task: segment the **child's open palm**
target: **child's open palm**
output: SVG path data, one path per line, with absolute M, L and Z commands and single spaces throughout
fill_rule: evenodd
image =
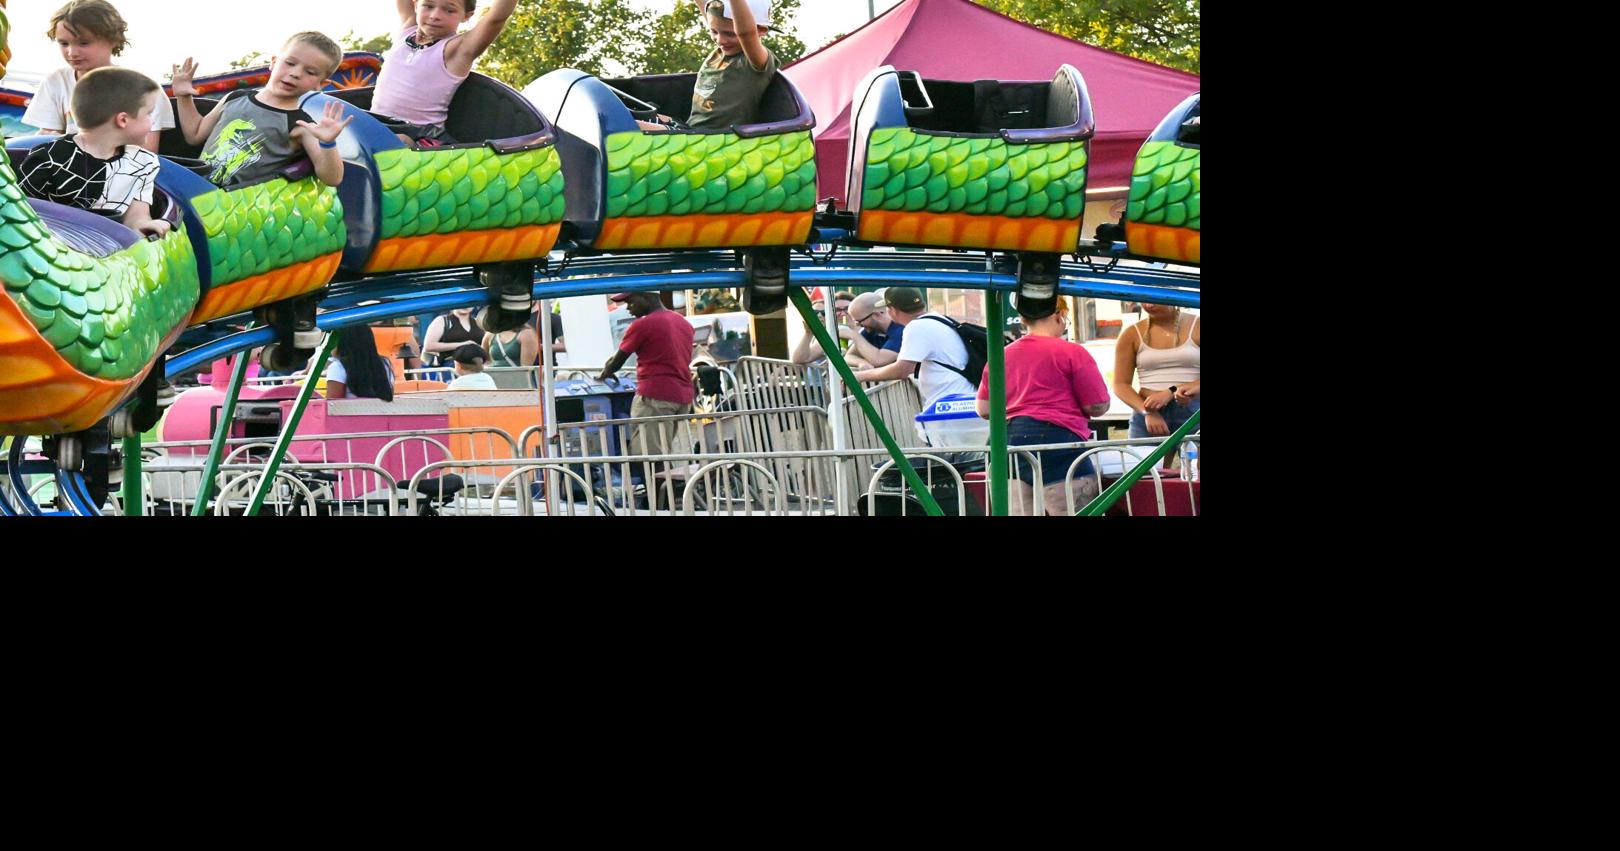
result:
M 352 121 L 354 116 L 343 117 L 344 103 L 334 99 L 327 102 L 322 117 L 317 124 L 298 119 L 297 125 L 313 135 L 318 141 L 332 143 Z
M 188 57 L 182 65 L 171 66 L 171 78 L 172 92 L 175 97 L 195 96 L 197 92 L 193 80 L 195 71 L 197 67 L 192 57 Z

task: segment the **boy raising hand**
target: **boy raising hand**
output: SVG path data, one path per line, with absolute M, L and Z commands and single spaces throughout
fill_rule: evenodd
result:
M 202 158 L 210 167 L 209 181 L 220 187 L 252 182 L 272 175 L 304 155 L 312 160 L 318 179 L 335 188 L 343 179 L 343 166 L 335 140 L 354 118 L 344 118 L 344 105 L 335 99 L 328 102 L 319 121 L 300 107 L 306 97 L 320 88 L 341 62 L 341 47 L 318 32 L 301 32 L 289 38 L 273 61 L 268 84 L 256 93 L 237 89 L 205 117 L 195 108 L 194 63 L 189 56 L 183 65 L 174 67 L 172 83 L 181 129 L 188 144 L 202 144 Z
M 693 128 L 755 123 L 761 98 L 778 67 L 777 59 L 761 40 L 769 25 L 770 0 L 697 0 L 717 47 L 705 60 L 698 72 L 688 125 Z
M 423 142 L 426 147 L 456 142 L 445 131 L 449 103 L 476 61 L 499 36 L 516 7 L 516 0 L 496 0 L 486 14 L 464 34 L 458 30 L 475 12 L 477 0 L 395 0 L 400 23 L 392 47 L 386 52 L 370 110 L 408 141 Z

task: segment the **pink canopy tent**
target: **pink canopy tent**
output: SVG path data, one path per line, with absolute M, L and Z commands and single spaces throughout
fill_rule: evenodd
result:
M 1137 149 L 1170 109 L 1200 88 L 1200 77 L 1111 52 L 1038 29 L 965 0 L 906 0 L 838 41 L 787 66 L 784 71 L 807 98 L 815 114 L 819 198 L 844 196 L 854 87 L 872 69 L 887 64 L 901 70 L 917 70 L 924 78 L 958 80 L 1049 80 L 1063 62 L 1073 65 L 1085 77 L 1098 129 L 1092 143 L 1088 194 L 1127 186 Z

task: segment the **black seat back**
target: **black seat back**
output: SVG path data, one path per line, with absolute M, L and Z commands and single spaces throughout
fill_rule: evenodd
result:
M 477 142 L 525 136 L 540 132 L 544 127 L 533 107 L 513 89 L 498 81 L 478 73 L 471 73 L 458 89 L 450 104 L 446 126 L 447 133 L 461 143 Z
M 200 161 L 202 143 L 191 144 L 186 141 L 179 126 L 161 131 L 158 153 L 162 156 L 173 158 Z M 221 99 L 209 97 L 198 97 L 193 99 L 198 113 L 205 116 L 218 106 Z M 177 118 L 179 113 L 176 99 L 170 98 L 171 104 Z

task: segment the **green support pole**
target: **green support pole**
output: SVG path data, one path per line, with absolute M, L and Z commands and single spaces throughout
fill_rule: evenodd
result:
M 876 412 L 839 350 L 816 314 L 808 297 L 801 287 L 788 286 L 788 295 L 820 345 L 829 362 L 837 371 L 871 423 L 874 429 L 929 516 L 942 516 L 943 512 L 924 483 L 904 455 Z
M 245 380 L 250 352 L 245 351 L 239 354 L 226 390 L 226 395 L 216 427 L 196 501 L 191 512 L 192 516 L 205 516 L 214 485 L 214 480 L 223 456 L 240 390 Z
M 1008 454 L 1007 443 L 1005 377 L 1004 371 L 1005 323 L 1002 293 L 992 291 L 986 301 L 989 338 L 988 345 L 989 413 L 991 457 L 989 465 L 991 516 L 1004 516 L 1008 515 Z
M 299 393 L 272 453 L 263 476 L 252 497 L 247 512 L 247 516 L 256 516 L 274 483 L 277 473 L 309 401 L 314 394 L 316 385 L 322 375 L 330 354 L 341 332 L 335 330 L 328 333 L 325 341 L 318 350 L 315 360 Z
M 1138 480 L 1175 447 L 1179 445 L 1183 438 L 1198 426 L 1201 419 L 1201 408 L 1147 457 L 1082 509 L 1077 516 L 1099 516 L 1110 507 Z
M 123 438 L 122 444 L 123 478 L 123 516 L 141 516 L 143 512 L 142 497 L 142 475 L 141 436 L 138 434 Z

